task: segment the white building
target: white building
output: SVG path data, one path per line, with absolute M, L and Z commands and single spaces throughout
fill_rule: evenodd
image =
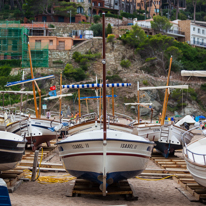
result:
M 205 47 L 206 49 L 206 22 L 202 22 L 201 24 L 197 23 L 191 23 L 190 26 L 190 44 L 193 45 L 201 47 Z
M 174 37 L 176 39 L 178 39 L 179 36 L 179 38 L 183 38 L 185 37 L 185 33 L 181 31 L 181 30 L 178 24 L 178 20 L 174 21 L 171 21 L 169 22 L 173 24 L 170 30 L 164 32 L 169 36 Z M 144 28 L 151 29 L 151 21 L 153 21 L 153 19 L 150 19 L 137 21 L 137 19 L 133 19 L 133 25 L 135 25 L 136 24 L 144 29 Z

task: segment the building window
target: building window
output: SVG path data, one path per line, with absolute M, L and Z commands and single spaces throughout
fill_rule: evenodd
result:
M 98 6 L 101 6 L 101 3 L 98 3 Z
M 137 6 L 140 7 L 140 3 L 137 3 Z
M 204 39 L 202 39 L 202 45 L 204 45 Z
M 198 33 L 200 33 L 200 29 L 198 29 Z
M 199 38 L 197 38 L 197 44 L 199 44 Z
M 84 0 L 77 0 L 77 2 L 84 2 Z
M 35 48 L 37 49 L 41 49 L 41 40 L 35 40 Z
M 205 30 L 202 30 L 202 34 L 205 34 Z
M 83 7 L 78 7 L 77 9 L 77 13 L 83 14 L 84 12 L 84 11 Z
M 195 37 L 193 37 L 193 44 L 195 44 Z
M 91 3 L 91 0 L 88 0 L 88 3 Z
M 53 40 L 49 40 L 49 45 L 52 46 L 53 46 Z
M 193 27 L 193 31 L 195 31 L 195 27 Z
M 94 2 L 92 2 L 92 6 L 95 6 Z
M 17 40 L 13 40 L 12 45 L 12 49 L 13 51 L 17 51 Z

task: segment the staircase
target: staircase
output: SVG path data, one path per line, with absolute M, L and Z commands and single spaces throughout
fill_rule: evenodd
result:
M 167 126 L 162 126 L 161 129 L 160 138 L 160 142 L 165 142 L 169 143 L 169 127 Z

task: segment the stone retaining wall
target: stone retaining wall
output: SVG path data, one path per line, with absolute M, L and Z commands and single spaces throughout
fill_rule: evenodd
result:
M 51 24 L 55 26 L 55 28 L 50 29 L 50 36 L 57 36 L 61 37 L 65 36 L 65 37 L 72 33 L 72 30 L 88 30 L 91 26 L 91 24 L 87 24 L 73 23 L 69 24 L 71 23 L 66 23 L 50 22 L 46 22 L 45 24 L 49 26 Z M 44 22 L 40 22 L 38 23 L 42 23 Z

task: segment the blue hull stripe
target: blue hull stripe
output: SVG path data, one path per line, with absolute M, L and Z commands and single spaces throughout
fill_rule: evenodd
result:
M 142 170 L 138 170 L 134 171 L 124 171 L 109 173 L 107 175 L 107 180 L 109 179 L 113 179 L 113 182 L 117 182 L 122 180 L 131 178 L 138 175 L 144 171 Z M 74 176 L 78 178 L 82 178 L 93 182 L 98 182 L 96 183 L 102 184 L 102 183 L 99 179 L 98 181 L 98 176 L 101 176 L 102 174 L 103 173 L 99 173 L 83 171 L 68 170 L 69 173 Z

